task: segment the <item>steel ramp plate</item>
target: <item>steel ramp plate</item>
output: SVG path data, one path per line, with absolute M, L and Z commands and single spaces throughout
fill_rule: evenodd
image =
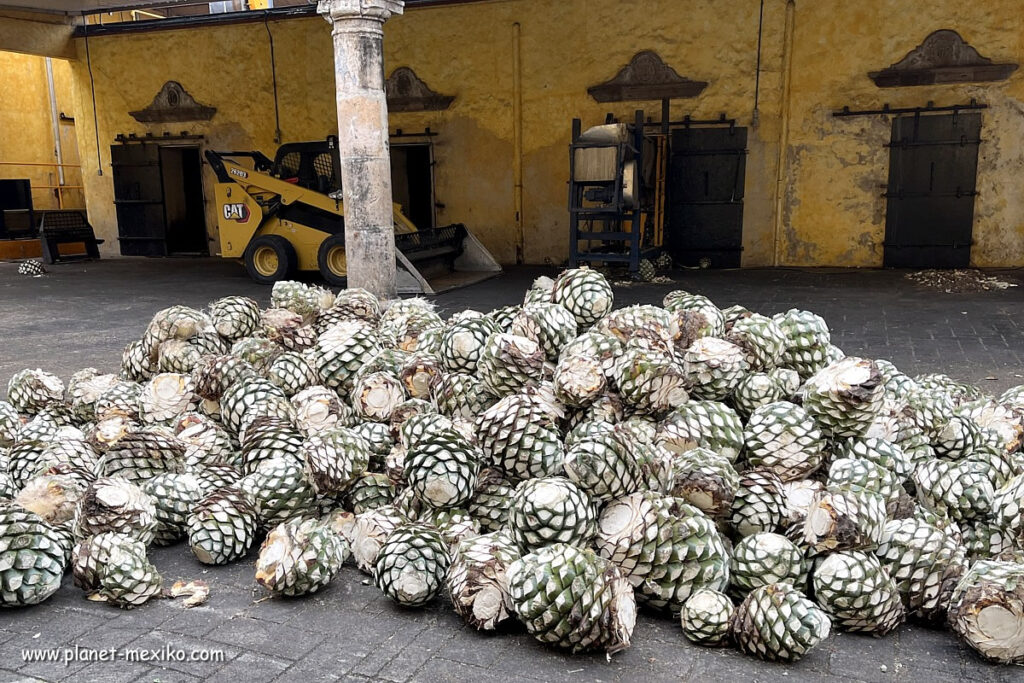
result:
M 501 274 L 500 271 L 484 271 L 452 272 L 428 278 L 429 285 L 433 291 L 426 294 L 438 294 L 479 283 L 492 278 Z M 398 294 L 424 294 L 423 290 L 416 284 L 402 282 L 400 277 L 398 289 Z

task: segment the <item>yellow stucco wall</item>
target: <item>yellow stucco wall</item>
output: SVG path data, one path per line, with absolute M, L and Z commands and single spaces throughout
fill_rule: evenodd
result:
M 522 127 L 525 260 L 530 263 L 557 262 L 567 257 L 567 151 L 572 117 L 579 115 L 587 126 L 602 122 L 607 111 L 628 119 L 638 107 L 658 119 L 660 102 L 597 104 L 585 88 L 613 77 L 639 50 L 654 49 L 682 75 L 711 82 L 700 99 L 673 102 L 672 117 L 710 118 L 723 112 L 749 126 L 753 107 L 757 30 L 757 5 L 737 9 L 708 0 L 682 6 L 673 0 L 651 1 L 645 13 L 626 12 L 614 1 L 551 3 L 528 0 L 510 0 L 429 8 L 413 8 L 388 22 L 385 29 L 386 71 L 408 65 L 435 91 L 456 96 L 446 112 L 391 113 L 391 130 L 417 131 L 429 126 L 435 132 L 435 182 L 439 224 L 463 222 L 473 229 L 501 262 L 514 262 L 516 237 L 513 192 L 513 24 L 520 23 L 523 103 Z M 90 42 L 98 108 L 102 176 L 97 175 L 96 144 L 90 116 L 81 116 L 80 136 L 92 222 L 105 237 L 116 238 L 108 148 L 116 134 L 188 130 L 205 136 L 207 146 L 219 149 L 259 149 L 269 154 L 276 148 L 267 29 L 262 23 L 94 38 Z M 282 142 L 321 138 L 334 129 L 333 57 L 328 23 L 314 17 L 269 23 L 275 41 Z M 750 132 L 745 227 L 746 264 L 758 265 L 769 260 L 777 131 L 782 15 L 776 12 L 765 24 L 765 64 L 761 79 L 761 125 Z M 145 106 L 166 80 L 179 80 L 196 99 L 219 109 L 211 121 L 144 126 L 126 113 Z M 696 51 L 712 22 L 743 26 L 726 40 Z M 81 88 L 79 107 L 92 114 L 88 88 Z M 88 83 L 83 54 L 75 68 L 79 83 Z M 666 18 L 655 32 L 648 25 L 653 15 Z
M 1002 82 L 891 88 L 878 88 L 866 75 L 900 60 L 936 29 L 953 28 L 971 45 L 995 63 L 1021 62 L 1024 57 L 1024 14 L 1015 0 L 905 2 L 900 0 L 872 0 L 859 2 L 799 2 L 796 13 L 789 146 L 789 182 L 785 208 L 785 237 L 780 251 L 782 265 L 879 266 L 882 262 L 886 205 L 883 196 L 888 175 L 891 116 L 833 118 L 831 112 L 847 104 L 852 109 L 875 109 L 887 102 L 893 107 L 916 107 L 932 100 L 936 106 L 962 104 L 973 98 L 990 106 L 983 111 L 972 259 L 977 267 L 1024 264 L 1024 199 L 1019 189 L 1024 162 L 1024 73 L 1019 69 Z
M 408 10 L 385 27 L 386 71 L 409 65 L 435 91 L 457 97 L 446 112 L 391 113 L 391 129 L 434 130 L 438 222 L 466 222 L 503 263 L 515 260 L 513 68 L 513 26 L 518 23 L 521 37 L 523 216 L 526 262 L 560 261 L 567 255 L 567 151 L 572 117 L 582 117 L 585 127 L 602 122 L 607 111 L 627 120 L 638 106 L 657 121 L 660 103 L 596 103 L 585 89 L 610 78 L 639 50 L 652 49 L 683 76 L 710 82 L 700 97 L 672 102 L 672 117 L 714 118 L 723 113 L 749 129 L 744 216 L 743 265 L 789 265 L 812 266 L 880 266 L 882 259 L 890 119 L 886 117 L 835 119 L 830 112 L 845 105 L 858 108 L 964 103 L 972 97 L 991 105 L 984 111 L 972 258 L 980 266 L 1018 265 L 1024 257 L 1024 201 L 1016 190 L 1024 157 L 1024 72 L 997 83 L 878 89 L 867 75 L 900 59 L 934 30 L 951 27 L 994 62 L 1020 62 L 1024 52 L 1024 19 L 1016 0 L 958 1 L 863 0 L 856 3 L 794 1 L 791 88 L 781 201 L 775 202 L 783 104 L 786 0 L 765 0 L 758 113 L 754 116 L 758 2 L 647 0 L 637 6 L 609 0 L 498 0 Z M 76 41 L 79 59 L 73 62 L 78 135 L 91 220 L 111 253 L 117 249 L 109 148 L 117 133 L 202 133 L 207 148 L 259 149 L 271 155 L 276 147 L 267 28 L 261 22 L 91 38 L 90 47 L 97 102 L 99 160 L 83 41 Z M 269 22 L 275 40 L 282 142 L 321 138 L 335 129 L 332 55 L 329 24 L 317 17 Z M 143 126 L 127 114 L 147 105 L 166 80 L 179 80 L 196 99 L 219 109 L 211 121 Z
M 32 182 L 34 207 L 41 209 L 59 208 L 55 190 L 41 187 L 45 185 L 55 186 L 59 181 L 57 168 L 25 164 L 57 164 L 54 135 L 44 58 L 8 52 L 0 52 L 0 79 L 3 83 L 3 96 L 0 100 L 0 163 L 0 178 L 27 178 Z M 74 109 L 70 64 L 66 60 L 54 59 L 52 63 L 57 110 L 73 117 Z M 74 125 L 62 122 L 58 126 L 61 136 L 65 164 L 77 164 L 78 150 Z M 80 190 L 64 190 L 65 207 L 84 207 L 84 198 Z M 79 169 L 65 168 L 65 185 L 82 185 Z

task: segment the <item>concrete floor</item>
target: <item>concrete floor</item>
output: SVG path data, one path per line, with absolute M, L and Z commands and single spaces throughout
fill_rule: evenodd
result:
M 994 393 L 1024 382 L 1024 322 L 1019 314 L 1024 303 L 1024 286 L 982 293 L 947 294 L 927 289 L 905 279 L 903 270 L 690 270 L 673 272 L 671 284 L 635 284 L 616 288 L 616 305 L 659 303 L 666 292 L 679 288 L 706 295 L 723 308 L 737 303 L 768 315 L 797 306 L 823 315 L 831 328 L 833 341 L 849 354 L 890 359 L 907 373 L 945 372 L 959 379 L 975 382 Z M 237 294 L 253 297 L 263 305 L 269 304 L 270 288 L 250 281 L 240 265 L 219 259 L 121 259 L 51 265 L 49 274 L 38 278 L 17 276 L 17 264 L 0 262 L 0 341 L 0 387 L 14 371 L 27 367 L 42 367 L 65 377 L 81 367 L 91 366 L 115 372 L 124 344 L 140 336 L 153 312 L 176 303 L 200 308 L 222 295 Z M 518 302 L 534 277 L 558 273 L 552 268 L 516 268 L 481 284 L 434 298 L 444 314 L 468 307 L 483 310 Z M 1024 284 L 1024 271 L 1002 271 L 999 277 Z
M 570 656 L 545 648 L 517 628 L 490 637 L 468 630 L 442 599 L 423 610 L 402 610 L 386 599 L 356 569 L 348 568 L 323 592 L 306 599 L 253 601 L 252 559 L 214 570 L 198 564 L 181 545 L 152 551 L 152 559 L 167 581 L 202 578 L 211 584 L 209 603 L 188 611 L 176 601 L 158 601 L 128 612 L 85 601 L 68 576 L 62 589 L 42 606 L 0 612 L 0 680 L 177 681 L 218 680 L 242 681 L 379 680 L 397 681 L 584 680 L 658 681 L 819 680 L 896 681 L 1024 681 L 1024 669 L 985 664 L 947 632 L 912 625 L 882 639 L 844 634 L 833 636 L 801 662 L 790 666 L 765 664 L 730 649 L 708 650 L 688 644 L 673 621 L 641 615 L 631 647 L 608 663 L 599 655 Z M 894 271 L 747 270 L 674 272 L 671 285 L 636 285 L 616 288 L 617 305 L 657 301 L 675 287 L 706 294 L 722 308 L 737 302 L 767 314 L 798 306 L 823 314 L 832 329 L 834 342 L 851 354 L 889 358 L 908 373 L 944 372 L 996 392 L 1024 381 L 1024 345 L 1017 322 L 1024 298 L 1024 288 L 976 294 L 943 294 L 919 288 Z M 37 278 L 18 277 L 15 264 L 0 263 L 0 387 L 18 368 L 39 366 L 66 377 L 83 366 L 116 372 L 123 344 L 140 336 L 152 312 L 177 302 L 198 307 L 225 294 L 246 294 L 266 305 L 271 289 L 251 283 L 240 266 L 216 260 L 117 260 L 53 266 L 49 275 Z M 215 649 L 224 653 L 222 663 L 201 663 L 189 661 L 26 663 L 24 648 L 77 648 L 145 649 Z M 436 298 L 445 313 L 467 307 L 484 310 L 519 301 L 532 278 L 551 270 L 515 269 L 482 285 Z M 1021 274 L 1010 272 L 1002 277 L 1017 280 Z

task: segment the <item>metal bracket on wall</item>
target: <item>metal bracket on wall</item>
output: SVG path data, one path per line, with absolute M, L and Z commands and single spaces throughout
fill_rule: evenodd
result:
M 663 127 L 666 125 L 674 128 L 679 127 L 689 128 L 695 126 L 707 127 L 708 126 L 728 126 L 731 130 L 735 128 L 737 122 L 735 118 L 727 118 L 723 112 L 717 119 L 694 119 L 689 115 L 685 115 L 683 119 L 679 121 L 669 121 L 665 125 L 661 122 L 653 122 L 649 116 L 645 124 L 647 126 L 656 126 Z
M 988 109 L 988 104 L 979 103 L 973 98 L 966 104 L 943 106 L 935 106 L 931 100 L 924 107 L 892 108 L 886 102 L 881 109 L 865 110 L 851 110 L 849 106 L 844 106 L 841 110 L 832 112 L 833 117 L 844 117 L 880 115 L 918 114 L 940 112 L 951 112 L 955 114 L 959 111 Z
M 434 137 L 438 135 L 438 133 L 430 129 L 430 127 L 426 127 L 422 132 L 406 132 L 400 128 L 396 129 L 395 133 L 390 134 L 390 138 L 405 138 L 409 137 L 413 138 L 426 137 Z
M 115 142 L 124 144 L 133 142 L 146 143 L 152 143 L 170 140 L 203 140 L 204 136 L 200 134 L 191 134 L 187 131 L 182 131 L 176 135 L 169 132 L 164 132 L 160 137 L 147 132 L 144 136 L 140 136 L 134 133 L 118 133 L 115 138 Z

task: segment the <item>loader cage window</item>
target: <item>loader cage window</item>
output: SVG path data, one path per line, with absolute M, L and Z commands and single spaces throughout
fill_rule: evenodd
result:
M 340 163 L 336 145 L 331 137 L 326 141 L 284 144 L 278 149 L 272 174 L 281 179 L 294 182 L 300 186 L 321 193 L 326 194 L 341 188 L 340 171 Z
M 293 152 L 284 155 L 281 159 L 276 170 L 276 175 L 283 179 L 286 179 L 299 176 L 300 164 L 301 155 L 297 152 Z

